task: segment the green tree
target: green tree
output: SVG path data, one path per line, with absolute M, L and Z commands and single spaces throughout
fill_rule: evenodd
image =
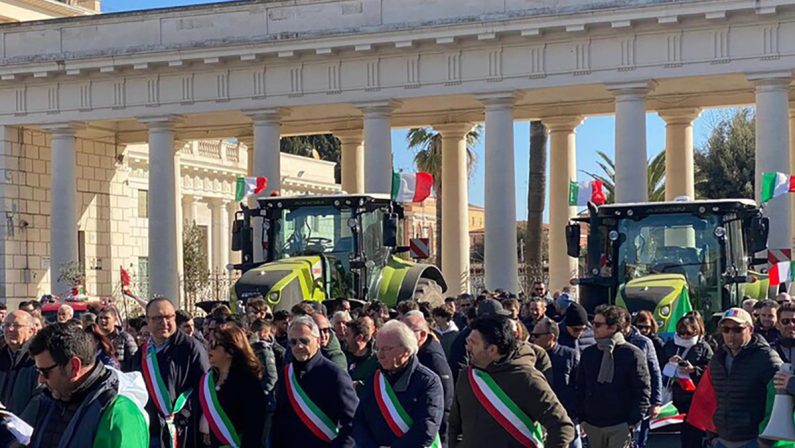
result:
M 543 217 L 545 205 L 546 189 L 546 155 L 547 131 L 545 125 L 540 121 L 532 121 L 530 124 L 528 198 L 527 208 L 528 212 L 526 229 L 524 233 L 525 255 L 525 290 L 528 291 L 532 281 L 543 279 Z
M 431 173 L 434 183 L 433 187 L 436 200 L 436 231 L 435 248 L 437 265 L 441 267 L 441 257 L 442 225 L 441 214 L 443 197 L 441 183 L 442 161 L 442 135 L 431 128 L 411 128 L 407 135 L 408 148 L 415 152 L 414 162 L 419 171 Z M 482 134 L 482 125 L 476 125 L 466 134 L 467 148 L 467 169 L 470 174 L 477 160 L 473 150 L 474 146 L 479 140 Z
M 744 108 L 735 110 L 729 117 L 720 120 L 713 128 L 709 138 L 705 144 L 695 152 L 694 157 L 696 176 L 696 196 L 700 198 L 718 199 L 725 198 L 754 198 L 755 160 L 755 118 L 751 109 Z M 788 171 L 787 167 L 782 171 Z
M 318 157 L 319 159 L 336 163 L 335 170 L 335 183 L 341 183 L 341 145 L 339 140 L 332 134 L 318 134 L 316 135 L 307 135 L 301 136 L 285 137 L 280 140 L 280 151 L 286 153 L 308 157 Z
M 651 202 L 665 201 L 665 152 L 664 150 L 648 161 L 647 172 L 648 200 Z M 596 161 L 602 171 L 601 175 L 590 171 L 580 170 L 595 180 L 600 180 L 603 184 L 603 191 L 607 194 L 606 203 L 614 203 L 615 199 L 615 164 L 611 157 L 602 151 L 597 151 L 597 154 L 601 160 Z
M 184 226 L 183 233 L 183 275 L 185 294 L 187 303 L 191 304 L 195 304 L 198 295 L 206 288 L 209 283 L 209 276 L 210 272 L 208 266 L 207 257 L 202 247 L 206 242 L 202 230 L 194 223 Z

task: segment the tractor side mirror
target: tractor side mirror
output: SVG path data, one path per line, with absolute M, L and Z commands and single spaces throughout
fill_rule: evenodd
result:
M 241 250 L 243 246 L 243 240 L 242 242 L 243 234 L 243 219 L 235 219 L 233 223 L 232 229 L 232 233 L 231 250 L 237 252 Z
M 767 249 L 767 242 L 769 230 L 769 218 L 762 216 L 756 216 L 751 219 L 751 223 L 749 235 L 749 251 L 751 255 L 764 250 Z
M 580 233 L 581 231 L 579 223 L 569 223 L 566 227 L 566 233 L 567 253 L 570 257 L 579 258 L 580 254 Z
M 398 219 L 398 215 L 395 213 L 389 213 L 384 215 L 382 231 L 383 241 L 384 246 L 392 248 L 397 246 Z

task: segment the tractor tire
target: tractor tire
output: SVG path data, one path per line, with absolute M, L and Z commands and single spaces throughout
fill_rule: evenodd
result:
M 433 308 L 434 308 L 444 305 L 444 297 L 442 289 L 434 280 L 427 278 L 420 278 L 415 289 L 413 297 L 415 301 L 419 303 L 426 302 Z

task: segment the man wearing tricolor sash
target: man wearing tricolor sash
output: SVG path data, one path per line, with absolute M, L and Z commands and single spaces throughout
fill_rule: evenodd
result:
M 385 447 L 399 448 L 442 447 L 438 433 L 444 412 L 443 389 L 439 377 L 432 371 L 419 363 L 417 358 L 418 344 L 416 336 L 407 325 L 399 321 L 389 321 L 380 328 L 376 336 L 376 349 L 380 368 L 365 385 L 360 404 L 356 412 L 353 432 L 357 447 Z
M 534 352 L 525 344 L 518 344 L 509 319 L 503 316 L 493 315 L 476 319 L 470 326 L 471 332 L 467 339 L 467 349 L 470 355 L 470 367 L 462 371 L 457 380 L 454 400 L 449 422 L 448 441 L 450 448 L 478 447 L 497 448 L 530 447 L 542 447 L 565 448 L 573 441 L 575 433 L 574 425 L 544 377 L 534 366 Z
M 320 331 L 314 320 L 308 316 L 300 316 L 292 319 L 287 330 L 288 340 L 293 360 L 285 365 L 277 389 L 277 405 L 271 435 L 271 445 L 276 448 L 285 447 L 317 448 L 324 447 L 339 447 L 352 448 L 354 444 L 351 434 L 353 417 L 358 401 L 351 379 L 347 372 L 320 353 Z
M 148 302 L 146 308 L 147 325 L 151 336 L 140 350 L 133 367 L 143 374 L 149 396 L 146 409 L 149 416 L 151 447 L 175 448 L 186 446 L 187 438 L 192 431 L 187 430 L 191 420 L 191 394 L 198 389 L 200 380 L 209 367 L 206 349 L 194 338 L 187 335 L 177 329 L 175 308 L 167 298 L 159 297 Z

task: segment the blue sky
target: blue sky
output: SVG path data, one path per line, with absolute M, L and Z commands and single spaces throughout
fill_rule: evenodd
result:
M 581 170 L 598 172 L 596 151 L 601 150 L 613 157 L 614 153 L 614 116 L 598 116 L 589 118 L 577 128 L 577 146 L 576 157 L 579 181 L 589 179 Z M 526 219 L 527 186 L 529 155 L 529 122 L 515 122 L 514 127 L 517 219 Z M 218 2 L 209 0 L 102 0 L 102 12 L 115 12 Z M 475 148 L 477 162 L 469 183 L 470 203 L 483 206 L 484 200 L 484 148 L 482 140 Z M 665 124 L 656 113 L 648 113 L 647 118 L 647 154 L 649 159 L 665 148 Z M 407 148 L 405 137 L 407 130 L 397 129 L 392 132 L 392 145 L 395 168 L 410 171 L 416 170 L 413 163 L 413 152 Z M 725 109 L 712 109 L 704 112 L 694 123 L 694 145 L 697 149 L 707 140 L 713 124 L 728 113 Z

